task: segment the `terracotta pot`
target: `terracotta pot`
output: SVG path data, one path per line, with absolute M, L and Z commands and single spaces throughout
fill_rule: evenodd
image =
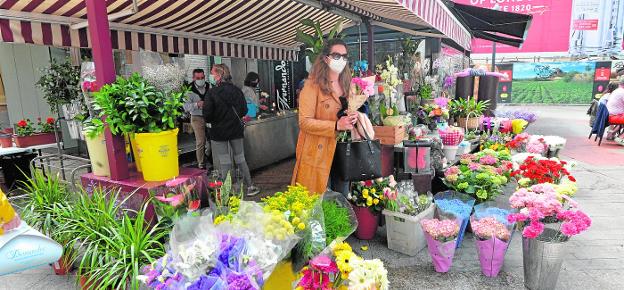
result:
M 379 223 L 380 213 L 375 214 L 367 207 L 353 206 L 353 207 L 358 223 L 357 229 L 355 234 L 358 239 L 365 240 L 371 240 L 375 235 Z
M 16 146 L 22 148 L 39 145 L 46 144 L 56 143 L 56 140 L 54 132 L 50 133 L 46 133 L 36 134 L 29 136 L 19 136 L 15 135 L 13 136 L 15 141 Z
M 66 262 L 63 256 L 60 259 L 52 264 L 52 267 L 56 275 L 67 275 L 73 269 L 73 265 L 72 264 L 66 265 Z
M 94 286 L 94 281 L 88 282 L 88 277 L 83 275 L 81 275 L 79 281 L 81 288 L 81 289 L 86 290 L 94 289 L 98 289 L 98 287 Z
M 0 135 L 0 147 L 4 148 L 8 148 L 13 147 L 13 137 L 10 135 Z

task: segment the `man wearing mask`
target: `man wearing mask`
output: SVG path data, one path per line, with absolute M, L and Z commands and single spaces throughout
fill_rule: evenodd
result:
M 208 94 L 209 88 L 206 82 L 204 70 L 200 69 L 193 69 L 193 81 L 191 84 L 191 90 L 188 94 L 183 109 L 191 115 L 191 125 L 195 134 L 196 146 L 196 156 L 199 169 L 206 169 L 206 151 L 210 151 L 205 147 L 210 145 L 206 141 L 206 124 L 202 110 L 205 96 Z

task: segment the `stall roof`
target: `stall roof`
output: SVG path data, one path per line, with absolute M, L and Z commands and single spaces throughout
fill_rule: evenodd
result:
M 456 17 L 451 12 L 441 0 L 326 0 L 322 1 L 346 10 L 352 10 L 355 14 L 359 10 L 368 11 L 381 19 L 377 21 L 380 25 L 389 24 L 393 26 L 411 29 L 415 26 L 419 27 L 432 28 L 440 32 L 439 37 L 444 38 L 449 38 L 466 50 L 470 50 L 471 41 L 472 37 L 470 33 Z M 431 33 L 426 36 L 432 36 Z
M 532 20 L 532 15 L 507 12 L 456 3 L 452 1 L 446 1 L 449 8 L 466 27 L 471 30 L 474 37 L 484 39 L 517 47 L 521 46 L 525 39 Z M 502 33 L 502 35 L 494 33 Z
M 295 40 L 295 27 L 299 26 L 299 19 L 308 18 L 320 21 L 323 29 L 328 30 L 342 17 L 325 10 L 320 9 L 291 0 L 259 0 L 255 1 L 235 0 L 135 0 L 107 0 L 109 15 L 126 15 L 110 21 L 112 46 L 116 49 L 137 50 L 141 49 L 169 53 L 185 53 L 247 58 L 296 60 L 299 47 Z M 84 0 L 0 0 L 0 40 L 5 42 L 28 43 L 57 46 L 76 47 L 90 47 L 92 42 L 86 28 L 78 23 L 86 21 L 86 8 Z M 137 4 L 138 11 L 133 12 L 133 3 Z

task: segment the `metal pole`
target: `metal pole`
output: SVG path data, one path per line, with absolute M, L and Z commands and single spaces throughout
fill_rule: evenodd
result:
M 497 45 L 496 42 L 492 42 L 492 63 L 491 68 L 492 72 L 495 72 L 496 70 L 496 66 L 495 68 L 496 62 L 496 49 Z
M 114 82 L 116 77 L 114 65 L 107 11 L 107 6 L 106 1 L 96 0 L 86 0 L 89 35 L 92 40 L 97 40 L 97 45 L 93 45 L 92 54 L 96 70 L 96 81 L 99 87 Z M 106 127 L 105 136 L 108 158 L 110 166 L 112 180 L 123 180 L 129 177 L 128 165 L 125 148 L 125 141 L 123 136 L 113 136 L 108 127 Z
M 368 36 L 367 43 L 368 63 L 368 67 L 370 71 L 374 71 L 375 66 L 374 35 L 374 31 L 373 26 L 370 21 L 369 19 L 364 19 L 364 22 L 367 28 L 367 38 Z

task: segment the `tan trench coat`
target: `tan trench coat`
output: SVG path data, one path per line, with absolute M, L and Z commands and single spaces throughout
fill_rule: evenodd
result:
M 299 101 L 299 123 L 300 131 L 297 144 L 296 153 L 296 162 L 292 179 L 292 184 L 298 183 L 307 187 L 311 193 L 323 194 L 326 190 L 337 142 L 336 139 L 336 129 L 337 113 L 341 107 L 338 96 L 329 95 L 323 94 L 318 86 L 311 81 L 306 81 L 303 89 L 300 94 Z

